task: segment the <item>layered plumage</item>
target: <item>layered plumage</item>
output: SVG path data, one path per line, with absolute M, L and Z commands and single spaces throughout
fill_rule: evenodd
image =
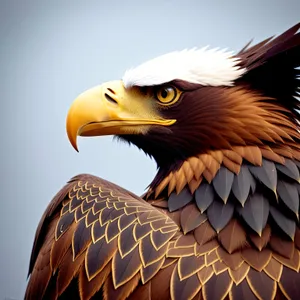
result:
M 266 40 L 251 47 L 247 46 L 236 55 L 216 50 L 196 50 L 174 53 L 149 62 L 125 73 L 122 83 L 109 83 L 81 95 L 70 110 L 67 121 L 67 129 L 71 143 L 76 148 L 76 136 L 114 134 L 140 148 L 156 160 L 159 171 L 142 198 L 102 179 L 89 175 L 79 175 L 70 180 L 54 198 L 43 215 L 37 230 L 29 268 L 30 277 L 25 299 L 173 299 L 300 299 L 300 226 L 299 222 L 300 164 L 299 102 L 296 97 L 299 93 L 300 37 L 298 24 L 276 38 Z M 177 69 L 175 62 L 182 58 Z

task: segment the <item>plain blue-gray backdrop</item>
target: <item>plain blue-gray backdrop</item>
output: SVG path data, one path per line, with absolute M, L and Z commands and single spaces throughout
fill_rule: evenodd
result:
M 226 47 L 236 51 L 252 38 L 258 41 L 274 34 L 278 34 L 300 21 L 300 0 L 196 1 L 187 0 L 117 1 L 84 1 L 2 0 L 0 4 L 0 89 L 1 136 L 0 245 L 0 299 L 22 299 L 25 288 L 28 263 L 35 230 L 41 216 L 49 201 L 69 178 L 79 173 L 92 173 L 112 181 L 140 195 L 154 177 L 156 164 L 135 148 L 112 141 L 111 137 L 79 139 L 79 154 L 71 148 L 65 133 L 65 119 L 68 108 L 75 97 L 84 90 L 105 81 L 121 78 L 125 70 L 146 60 L 169 51 L 199 46 Z

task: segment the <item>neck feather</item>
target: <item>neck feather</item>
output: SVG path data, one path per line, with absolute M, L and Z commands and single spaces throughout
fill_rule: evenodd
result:
M 285 161 L 289 159 L 300 161 L 300 145 L 297 149 L 288 145 L 279 147 L 271 149 L 269 146 L 238 146 L 234 147 L 230 150 L 217 150 L 191 157 L 184 161 L 167 169 L 159 169 L 158 173 L 150 185 L 147 193 L 146 198 L 156 199 L 162 196 L 169 195 L 175 191 L 178 195 L 186 186 L 190 191 L 193 194 L 200 184 L 204 181 L 211 183 L 221 166 L 225 166 L 229 170 L 235 174 L 239 174 L 242 164 L 250 164 L 256 166 L 261 166 L 264 158 L 279 164 L 285 164 Z

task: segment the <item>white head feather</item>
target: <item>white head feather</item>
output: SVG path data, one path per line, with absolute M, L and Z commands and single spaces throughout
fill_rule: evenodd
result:
M 177 79 L 203 85 L 218 86 L 229 86 L 233 85 L 233 82 L 246 72 L 246 69 L 237 66 L 240 60 L 236 57 L 233 57 L 233 53 L 225 50 L 213 49 L 208 49 L 208 46 L 200 49 L 192 48 L 194 49 L 173 52 L 160 56 L 144 63 L 135 68 L 126 71 L 122 79 L 126 89 L 132 86 L 149 86 L 162 84 Z

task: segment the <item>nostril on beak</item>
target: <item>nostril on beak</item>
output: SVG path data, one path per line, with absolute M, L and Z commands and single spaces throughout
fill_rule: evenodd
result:
M 118 104 L 118 102 L 109 95 L 106 93 L 104 94 L 106 99 L 110 102 L 114 104 Z
M 107 88 L 108 92 L 109 90 L 112 94 L 116 94 L 115 93 L 111 88 Z

